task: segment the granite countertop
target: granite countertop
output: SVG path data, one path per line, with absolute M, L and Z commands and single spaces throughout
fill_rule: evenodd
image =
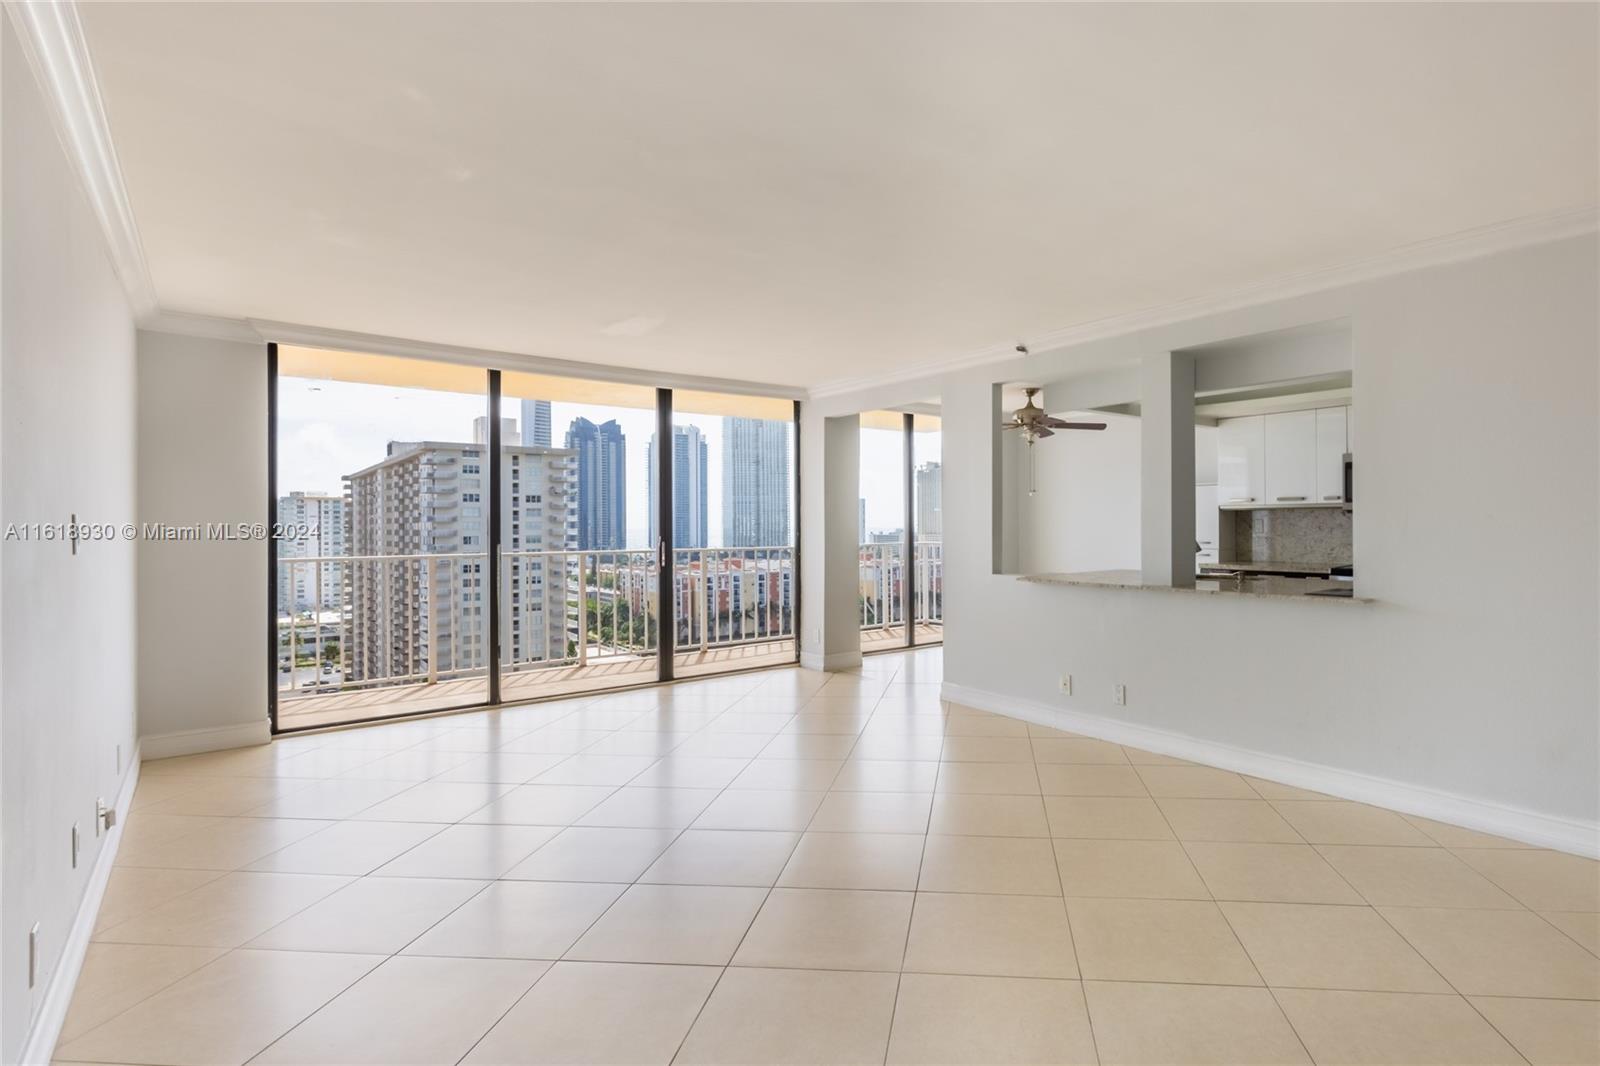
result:
M 1261 576 L 1242 579 L 1224 578 L 1197 578 L 1194 588 L 1145 583 L 1141 573 L 1135 570 L 1109 570 L 1088 572 L 1021 575 L 1019 581 L 1051 585 L 1120 588 L 1186 594 L 1248 595 L 1303 601 L 1309 603 L 1368 604 L 1376 602 L 1366 598 L 1307 595 L 1320 589 L 1350 587 L 1350 583 L 1328 579 Z
M 1331 573 L 1332 564 L 1316 565 L 1312 564 L 1275 562 L 1269 561 L 1258 561 L 1203 563 L 1199 568 L 1202 572 L 1219 570 L 1228 571 L 1298 573 L 1327 576 Z

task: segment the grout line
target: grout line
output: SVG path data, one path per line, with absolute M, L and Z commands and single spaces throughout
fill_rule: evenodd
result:
M 882 687 L 878 687 L 878 683 L 879 679 L 875 677 L 869 679 L 869 688 L 877 688 L 878 694 L 873 701 L 873 706 L 871 710 L 867 712 L 866 719 L 861 729 L 856 731 L 854 735 L 854 739 L 845 753 L 843 759 L 811 760 L 788 760 L 791 761 L 821 761 L 836 762 L 839 764 L 834 773 L 827 787 L 821 791 L 824 796 L 823 804 L 825 803 L 828 797 L 836 795 L 848 795 L 857 798 L 876 793 L 881 794 L 880 790 L 840 790 L 835 788 L 839 778 L 842 773 L 843 766 L 856 758 L 856 753 L 860 745 L 861 740 L 865 738 L 872 722 L 876 719 L 879 713 L 886 711 L 885 703 L 889 698 L 897 684 L 904 684 L 897 680 L 904 668 L 903 666 L 899 666 L 896 673 L 892 674 L 888 680 L 883 682 Z M 754 924 L 758 920 L 762 910 L 777 888 L 777 881 L 782 879 L 782 871 L 774 878 L 773 884 L 766 886 L 767 890 L 761 906 L 757 908 L 749 924 L 746 925 L 744 932 L 741 936 L 739 945 L 735 947 L 733 954 L 729 958 L 729 962 L 724 964 L 720 969 L 716 979 L 697 1013 L 695 1019 L 691 1022 L 689 1027 L 685 1032 L 684 1040 L 680 1042 L 678 1050 L 674 1053 L 674 1057 L 681 1052 L 682 1046 L 687 1039 L 689 1034 L 697 1023 L 706 1006 L 719 985 L 722 978 L 726 973 L 728 969 L 735 968 L 732 963 L 732 960 L 747 937 Z M 646 773 L 650 772 L 653 768 L 672 756 L 675 751 L 688 741 L 684 741 L 668 749 L 663 753 L 658 754 L 651 764 L 638 772 L 625 783 L 621 785 L 601 786 L 609 788 L 610 791 L 602 798 L 598 800 L 582 815 L 564 825 L 558 826 L 547 826 L 542 828 L 548 828 L 556 830 L 549 839 L 551 840 L 560 835 L 570 828 L 586 828 L 586 827 L 574 825 L 575 821 L 580 820 L 587 815 L 588 811 L 592 811 L 602 803 L 607 802 L 611 797 L 616 795 L 621 788 L 628 787 L 680 787 L 678 786 L 652 786 L 648 785 L 636 786 L 632 786 L 631 782 Z M 906 933 L 902 948 L 902 955 L 899 968 L 896 974 L 902 974 L 906 972 L 905 965 L 908 956 L 909 944 L 912 929 L 914 925 L 916 906 L 916 895 L 920 895 L 924 891 L 920 886 L 920 880 L 922 868 L 925 861 L 928 839 L 931 836 L 939 835 L 948 836 L 976 836 L 984 838 L 991 838 L 991 834 L 936 834 L 931 832 L 932 826 L 931 820 L 924 827 L 922 834 L 924 839 L 921 853 L 919 857 L 919 863 L 917 881 L 917 887 L 913 889 L 912 910 L 911 915 L 908 917 Z M 556 753 L 549 754 L 559 754 L 564 757 L 545 771 L 541 771 L 541 774 L 557 765 L 560 765 L 574 756 L 580 754 L 586 754 L 606 755 L 610 753 L 592 752 L 590 749 L 597 745 L 605 744 L 612 739 L 636 731 L 630 727 L 653 716 L 653 712 L 647 709 L 641 711 L 636 715 L 619 725 L 609 729 L 597 729 L 593 732 L 606 734 L 603 736 L 599 737 L 592 741 L 584 748 L 578 752 Z M 754 713 L 747 710 L 742 712 L 737 709 L 739 704 L 745 699 L 758 694 L 754 689 L 737 695 L 733 695 L 730 701 L 708 719 L 700 723 L 700 725 L 691 732 L 691 736 L 710 735 L 709 730 L 714 723 L 725 715 L 731 713 Z M 930 803 L 936 801 L 941 792 L 938 788 L 939 783 L 943 780 L 946 772 L 945 760 L 941 757 L 945 754 L 946 742 L 950 734 L 948 732 L 948 715 L 942 712 L 939 716 L 943 718 L 945 722 L 945 727 L 938 735 L 940 736 L 939 753 L 933 760 L 939 768 L 935 771 L 935 778 L 934 789 L 930 796 Z M 819 700 L 826 700 L 827 680 L 822 684 L 808 692 L 802 693 L 795 693 L 791 696 L 796 702 L 798 708 L 796 712 L 784 716 L 786 726 L 796 721 L 805 706 Z M 738 757 L 743 764 L 739 772 L 742 773 L 748 770 L 753 762 L 764 757 L 764 754 L 769 746 L 777 742 L 778 737 L 783 735 L 796 736 L 814 735 L 817 736 L 841 736 L 850 734 L 744 734 L 730 733 L 717 735 L 747 735 L 751 736 L 764 735 L 770 738 L 768 742 L 756 751 L 754 755 Z M 654 859 L 645 864 L 644 871 L 631 882 L 626 883 L 628 887 L 623 888 L 616 898 L 619 899 L 633 887 L 641 883 L 650 884 L 641 880 L 654 862 L 659 860 L 661 855 L 665 854 L 666 850 L 682 839 L 683 835 L 691 828 L 697 828 L 691 819 L 690 824 L 677 830 L 668 845 L 656 854 Z M 471 817 L 471 813 L 453 823 L 418 823 L 437 826 L 437 832 L 433 833 L 423 841 L 401 853 L 401 855 L 408 854 L 413 850 L 420 847 L 428 841 L 433 839 L 452 825 L 481 825 L 486 829 L 491 827 L 495 823 L 469 823 L 465 821 L 465 817 Z M 817 811 L 813 811 L 805 827 L 801 829 L 797 832 L 793 830 L 750 830 L 748 831 L 779 832 L 779 831 L 793 833 L 795 837 L 796 843 L 795 848 L 791 848 L 789 857 L 785 864 L 786 870 L 788 862 L 792 862 L 794 852 L 798 846 L 799 841 L 803 839 L 806 834 L 812 832 L 811 826 L 815 823 L 816 819 L 821 808 L 820 802 Z M 397 754 L 404 751 L 423 750 L 429 750 L 437 752 L 444 749 L 433 749 L 424 747 L 437 737 L 436 733 L 423 736 L 412 744 L 398 749 L 388 750 L 384 748 L 384 754 L 379 756 L 379 759 L 386 758 L 388 755 Z M 519 882 L 523 879 L 515 879 L 507 878 L 502 876 L 486 882 L 477 892 L 468 897 L 468 899 L 433 924 L 430 929 L 448 918 L 450 914 L 454 914 L 458 910 L 472 900 L 477 898 L 482 892 L 487 891 L 490 884 L 497 883 L 502 881 L 515 882 Z M 359 875 L 352 879 L 346 881 L 346 883 L 327 895 L 323 896 L 309 904 L 307 908 L 315 906 L 334 895 L 339 893 L 362 878 L 378 876 L 376 870 L 388 865 L 388 862 L 379 864 L 376 869 L 365 874 Z M 349 986 L 335 995 L 309 1014 L 293 1027 L 289 1031 L 296 1027 L 325 1008 L 329 1004 L 343 995 L 348 988 L 359 982 L 380 966 L 383 965 L 383 961 L 379 961 L 375 966 L 368 970 L 359 977 Z M 579 713 L 580 708 L 575 707 L 559 718 L 553 720 L 524 734 L 519 734 L 519 738 L 529 736 L 538 731 L 555 727 L 558 722 L 565 721 L 573 715 Z M 836 970 L 832 968 L 818 967 L 798 967 L 794 966 L 780 967 L 767 967 L 763 966 L 753 967 L 741 967 L 736 968 L 761 969 L 788 969 L 819 970 L 825 972 L 858 973 L 868 971 L 848 970 Z M 207 884 L 213 883 L 230 872 L 246 873 L 261 872 L 274 872 L 272 871 L 248 871 L 241 868 L 223 872 L 218 872 L 218 877 L 213 878 L 202 884 L 175 898 L 180 898 L 194 892 L 197 892 Z M 729 783 L 718 789 L 709 789 L 699 790 L 708 792 L 715 791 L 717 795 L 712 798 L 711 803 L 715 803 L 717 799 L 727 793 L 741 791 L 732 788 L 732 778 Z M 224 949 L 222 954 L 216 959 L 211 962 L 215 962 L 236 951 L 244 950 L 261 951 L 274 951 L 280 949 L 262 948 L 248 948 L 244 945 L 234 948 Z M 1445 984 L 1452 990 L 1448 993 L 1397 993 L 1400 994 L 1433 995 L 1454 995 L 1459 998 L 1466 999 L 1453 984 L 1446 980 Z M 573 942 L 575 944 L 598 922 L 608 913 L 611 908 L 615 906 L 615 898 L 610 906 L 601 912 L 601 916 L 595 919 Z M 551 965 L 530 985 L 528 989 L 523 992 L 522 996 L 519 996 L 516 1002 L 520 1003 L 523 998 L 534 988 L 543 977 L 543 973 L 548 973 L 550 968 L 557 964 L 560 960 L 549 961 Z M 1255 967 L 1255 960 L 1250 955 L 1248 951 L 1239 940 L 1237 932 L 1229 921 L 1229 927 L 1234 936 L 1236 942 L 1240 942 L 1240 948 L 1245 951 L 1246 957 L 1250 959 L 1252 965 L 1256 970 L 1258 978 L 1260 977 L 1259 967 Z M 892 1043 L 894 1013 L 897 1008 L 899 990 L 901 977 L 897 976 L 897 982 L 895 1002 L 895 1007 L 891 1009 L 890 1022 L 890 1032 L 889 1039 Z M 481 757 L 485 758 L 496 754 L 504 749 L 496 749 L 495 751 L 485 752 L 467 752 L 467 761 L 471 761 L 476 757 Z M 1125 982 L 1127 983 L 1148 984 L 1152 983 L 1161 984 L 1193 984 L 1206 985 L 1215 984 L 1212 982 L 1156 982 L 1140 981 L 1138 982 Z M 402 795 L 411 790 L 415 785 L 425 783 L 429 781 L 435 781 L 439 775 L 435 775 L 435 777 L 416 782 L 412 782 L 395 795 Z M 1066 900 L 1069 898 L 1093 898 L 1091 897 L 1067 897 L 1064 893 L 1064 885 L 1061 885 L 1058 878 L 1058 888 L 1062 891 L 1054 898 L 1060 898 L 1063 902 L 1063 908 L 1066 912 Z M 300 843 L 306 840 L 312 839 L 332 826 L 330 826 L 321 829 L 299 840 L 284 847 L 293 847 L 295 843 Z M 474 1047 L 491 1031 L 503 1020 L 504 1014 L 501 1018 L 489 1026 L 473 1045 Z M 820 891 L 902 891 L 904 890 L 875 889 L 840 889 L 821 889 Z M 260 817 L 259 816 L 248 811 L 240 814 L 216 816 L 212 817 L 239 818 L 245 817 L 252 818 Z M 1052 851 L 1054 851 L 1054 846 L 1053 841 L 1057 839 L 1078 839 L 1076 838 L 1056 837 L 1052 833 L 1050 836 L 1042 838 L 993 838 L 996 839 L 1046 839 L 1052 841 Z M 1167 816 L 1165 810 L 1161 808 L 1160 801 L 1156 800 L 1152 797 L 1152 801 L 1156 803 L 1157 808 L 1160 813 L 1170 830 L 1171 826 L 1170 820 Z M 842 833 L 853 834 L 871 835 L 871 831 L 867 830 L 853 829 L 844 829 L 836 831 Z M 886 718 L 885 720 L 902 720 L 908 716 L 903 709 L 892 711 L 893 719 Z M 352 816 L 345 818 L 333 819 L 330 821 L 334 824 L 363 821 Z M 1036 748 L 1033 743 L 1033 738 L 1031 733 L 1028 738 L 1030 755 L 1034 757 L 1035 765 L 1037 765 L 1036 757 L 1037 755 Z M 1217 902 L 1217 898 L 1209 885 L 1205 885 L 1204 878 L 1201 876 L 1201 882 L 1205 887 L 1207 892 L 1215 906 Z M 1184 848 L 1184 852 L 1187 858 L 1189 858 L 1191 867 L 1193 867 L 1193 862 L 1192 858 L 1189 854 L 1188 846 L 1189 842 L 1178 840 L 1179 845 Z M 499 782 L 495 784 L 504 784 L 508 785 L 506 792 L 500 795 L 504 796 L 522 785 L 514 783 Z M 1078 981 L 1081 991 L 1084 987 L 1087 979 L 1084 977 L 1080 964 L 1078 970 Z M 324 780 L 347 779 L 337 776 L 334 778 L 316 778 L 308 779 L 309 783 L 308 787 L 315 784 L 320 781 Z M 913 763 L 931 761 L 924 759 L 893 759 L 888 761 Z M 549 841 L 546 841 L 531 851 L 528 856 L 524 856 L 519 861 L 526 861 L 527 858 L 536 853 Z M 1028 795 L 1033 795 L 1038 802 L 1042 805 L 1046 798 L 1042 793 L 1028 793 Z M 1565 936 L 1569 935 L 1557 927 L 1541 914 L 1540 919 L 1555 928 Z M 1320 849 L 1313 845 L 1307 845 L 1326 863 L 1326 858 L 1322 856 Z M 665 713 L 670 713 L 670 708 L 658 708 L 654 712 L 655 717 Z M 1380 914 L 1380 917 L 1384 917 L 1384 920 L 1404 941 L 1405 939 L 1393 925 L 1392 923 L 1388 923 L 1387 918 Z M 1369 901 L 1359 905 L 1376 912 L 1376 907 L 1372 906 Z M 1528 912 L 1538 914 L 1538 912 L 1526 907 L 1519 898 L 1517 903 L 1528 911 Z M 771 791 L 794 792 L 806 791 L 807 790 L 782 789 L 770 790 Z M 1073 944 L 1075 963 L 1077 963 L 1077 951 L 1076 940 L 1074 937 Z M 1366 900 L 1365 895 L 1356 890 L 1352 886 L 1352 890 L 1356 892 L 1358 899 Z M 1349 883 L 1335 867 L 1334 871 L 1336 875 L 1347 884 Z M 1267 987 L 1271 991 L 1274 986 L 1266 985 L 1263 979 L 1262 985 L 1258 986 L 1239 986 L 1242 987 Z M 1350 904 L 1315 904 L 1326 906 L 1353 906 Z M 398 956 L 399 952 L 385 956 L 384 962 L 391 958 Z M 191 835 L 187 833 L 182 833 L 177 837 L 172 838 L 176 840 Z M 1511 997 L 1515 998 L 1546 999 L 1552 997 Z M 1297 830 L 1293 830 L 1298 837 L 1304 842 L 1304 836 Z M 999 895 L 1004 896 L 1015 894 L 1003 893 L 984 893 L 990 895 Z M 1087 996 L 1085 994 L 1084 998 L 1086 1015 L 1088 1012 Z M 1091 1036 L 1093 1039 L 1093 1023 L 1091 1017 L 1089 1022 L 1091 1031 Z M 590 882 L 589 883 L 618 884 L 621 882 Z M 1071 928 L 1070 912 L 1067 917 L 1069 932 Z M 621 828 L 625 829 L 634 827 L 595 827 L 598 828 Z M 165 901 L 156 907 L 166 906 L 170 901 Z M 647 964 L 650 965 L 678 965 L 680 964 L 669 963 L 667 964 Z M 268 855 L 276 854 L 283 849 L 278 849 L 277 851 L 269 852 Z M 933 715 L 917 715 L 917 717 L 936 717 Z M 1352 989 L 1352 991 L 1373 991 L 1366 989 Z M 442 774 L 450 772 L 450 768 L 439 772 Z M 199 968 L 200 971 L 213 963 L 207 963 L 206 965 Z M 1476 910 L 1482 908 L 1455 908 L 1460 909 Z M 1051 898 L 1047 896 L 1041 897 L 1035 896 L 1025 898 Z M 888 1046 L 886 1043 L 885 1053 L 886 1057 L 888 1053 Z M 150 908 L 142 913 L 146 913 L 157 908 Z M 946 792 L 941 794 L 957 795 L 959 794 Z M 290 921 L 295 915 L 293 915 L 283 921 Z M 201 830 L 195 830 L 196 833 L 201 832 L 205 828 L 212 828 L 208 826 Z M 1272 807 L 1276 812 L 1277 808 L 1276 805 L 1272 803 Z M 1106 898 L 1131 898 L 1129 897 L 1103 897 Z M 894 705 L 899 706 L 898 700 L 894 700 Z M 532 779 L 530 781 L 522 782 L 523 785 L 531 783 Z M 1281 1001 L 1278 1005 L 1281 1013 L 1282 1009 Z M 1081 838 L 1084 839 L 1107 839 L 1105 838 Z M 351 875 L 333 875 L 336 876 L 343 876 L 349 878 Z M 969 975 L 972 976 L 994 976 L 992 975 Z M 645 734 L 645 730 L 638 730 L 641 734 Z M 902 734 L 905 736 L 912 736 L 917 734 Z M 722 831 L 720 830 L 705 830 L 711 832 Z M 474 878 L 471 880 L 485 880 L 481 878 Z M 1274 1000 L 1278 1003 L 1276 995 L 1274 992 Z M 611 964 L 629 964 L 627 963 L 608 963 Z M 919 792 L 914 794 L 921 795 L 926 794 Z M 509 824 L 520 825 L 520 823 L 506 823 Z M 1224 912 L 1224 920 L 1227 921 L 1227 917 Z M 1412 950 L 1416 950 L 1414 945 L 1411 945 Z M 462 956 L 444 956 L 447 957 L 464 957 Z M 1286 988 L 1298 986 L 1281 986 Z M 815 831 L 819 833 L 825 832 L 821 830 Z M 415 938 L 407 944 L 415 942 Z M 638 963 L 638 965 L 648 965 L 644 963 Z M 493 712 L 477 712 L 480 713 L 495 713 Z M 651 827 L 636 827 L 639 828 L 653 828 Z M 1294 1025 L 1290 1022 L 1291 1030 Z M 461 732 L 468 732 L 464 728 Z M 1439 975 L 1443 981 L 1443 974 Z M 1176 838 L 1175 831 L 1172 837 Z M 418 936 L 425 935 L 426 931 Z M 548 961 L 550 960 L 534 960 L 537 961 Z M 295 874 L 290 876 L 303 876 Z M 1097 1044 L 1096 1046 L 1096 1052 L 1098 1055 Z M 729 762 L 734 761 L 730 757 Z M 959 795 L 967 795 L 964 793 L 960 793 Z M 389 859 L 390 863 L 395 859 Z M 1198 877 L 1198 869 L 1195 870 Z M 563 951 L 563 957 L 567 954 Z M 1297 1038 L 1300 1035 L 1296 1031 Z M 1333 864 L 1329 863 L 1330 869 Z M 714 886 L 717 887 L 728 887 L 726 886 Z M 302 913 L 297 910 L 296 914 Z M 693 965 L 699 966 L 702 964 L 694 964 Z M 1479 1011 L 1480 1017 L 1483 1012 Z M 1255 791 L 1253 785 L 1251 790 Z M 185 979 L 180 977 L 179 981 Z M 1049 980 L 1060 980 L 1053 978 Z M 192 973 L 197 972 L 198 970 L 190 972 Z M 92 1029 L 85 1032 L 92 1032 Z M 655 730 L 659 734 L 660 730 Z M 307 749 L 308 751 L 317 749 Z M 1425 956 L 1423 961 L 1427 961 Z M 207 817 L 205 816 L 195 816 L 198 817 Z M 959 893 L 962 894 L 971 894 L 969 893 Z M 406 950 L 402 947 L 401 951 Z M 1431 961 L 1428 965 L 1432 966 Z M 409 725 L 415 723 L 406 723 Z M 931 818 L 931 809 L 930 811 L 930 820 Z M 695 820 L 699 819 L 697 815 Z M 353 779 L 361 779 L 359 778 L 350 778 Z M 562 786 L 553 786 L 556 787 L 564 787 Z M 562 882 L 565 883 L 573 883 L 571 882 Z M 811 891 L 817 891 L 819 890 L 808 890 Z M 570 946 L 567 951 L 571 950 Z M 1272 801 L 1268 801 L 1270 805 Z M 669 829 L 672 827 L 664 827 Z M 513 1003 L 513 1007 L 517 1004 Z M 95 1028 L 99 1028 L 98 1024 Z M 1498 1028 L 1494 1031 L 1498 1032 Z M 384 728 L 380 726 L 377 728 Z M 706 805 L 709 807 L 710 803 Z M 134 1009 L 130 1007 L 127 1009 Z

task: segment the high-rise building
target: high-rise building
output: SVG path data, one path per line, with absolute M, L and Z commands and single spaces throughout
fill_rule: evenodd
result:
M 345 477 L 349 551 L 358 556 L 424 555 L 435 558 L 349 563 L 350 604 L 345 628 L 352 680 L 417 679 L 486 668 L 488 661 L 488 458 L 480 443 L 391 441 L 387 459 Z M 530 553 L 575 548 L 576 528 L 572 494 L 575 458 L 570 451 L 512 444 L 502 448 L 501 536 L 507 611 L 501 636 L 503 661 L 511 666 L 565 657 L 569 637 L 566 604 L 567 563 Z
M 490 420 L 488 416 L 479 416 L 473 420 L 473 443 L 486 446 L 490 441 Z M 517 442 L 516 429 L 516 420 L 508 418 L 500 418 L 500 433 L 502 446 L 513 445 Z
M 866 502 L 865 498 L 858 498 L 858 544 L 863 544 L 867 542 L 866 516 Z
M 613 420 L 600 424 L 579 416 L 573 420 L 565 434 L 565 448 L 576 455 L 576 547 L 582 550 L 615 550 L 627 547 L 626 516 L 626 439 L 619 423 Z M 524 412 L 532 401 L 524 401 Z
M 722 509 L 723 545 L 728 547 L 777 546 L 790 544 L 790 472 L 789 425 L 785 421 L 737 417 L 724 419 L 722 447 Z
M 674 488 L 672 506 L 673 523 L 672 534 L 674 548 L 695 548 L 708 546 L 708 448 L 697 425 L 673 426 L 672 449 L 672 476 Z M 652 545 L 659 540 L 659 490 L 656 468 L 655 452 L 659 442 L 653 433 L 648 451 L 649 519 L 649 540 Z
M 915 535 L 917 540 L 937 541 L 942 539 L 942 487 L 941 464 L 936 461 L 928 461 L 915 468 L 914 484 L 916 507 L 916 520 Z
M 339 496 L 310 492 L 295 491 L 278 499 L 275 520 L 279 527 L 296 535 L 278 539 L 279 559 L 306 559 L 345 555 L 345 500 Z M 341 605 L 342 568 L 337 562 L 300 563 L 277 566 L 277 614 L 282 615 L 307 611 L 337 611 Z
M 550 447 L 552 442 L 551 402 L 547 400 L 537 400 L 523 399 L 520 404 L 521 428 L 521 443 L 526 446 Z

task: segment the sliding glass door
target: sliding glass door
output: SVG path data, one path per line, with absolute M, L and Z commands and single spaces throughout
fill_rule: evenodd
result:
M 861 412 L 859 438 L 859 561 L 858 602 L 862 651 L 869 652 L 942 641 L 942 480 L 940 420 L 933 405 L 919 405 L 913 410 L 884 410 Z
M 913 503 L 912 514 L 913 547 L 912 554 L 912 644 L 942 642 L 942 608 L 943 574 L 942 541 L 944 519 L 942 505 L 942 428 L 940 415 L 919 409 L 912 414 L 910 449 L 911 454 Z
M 272 549 L 273 728 L 282 731 L 599 690 L 795 661 L 799 602 L 795 509 L 798 404 L 791 400 L 658 388 L 363 354 L 273 346 L 270 493 L 280 528 Z
M 796 410 L 791 400 L 675 389 L 671 445 L 674 674 L 683 677 L 793 662 L 796 658 Z
M 500 525 L 501 699 L 510 701 L 657 681 L 660 636 L 659 565 L 649 514 L 649 486 L 654 483 L 651 444 L 656 418 L 657 392 L 655 388 L 506 371 L 500 377 L 500 474 L 504 507 Z

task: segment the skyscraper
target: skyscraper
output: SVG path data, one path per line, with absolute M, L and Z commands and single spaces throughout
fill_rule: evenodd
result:
M 858 498 L 858 544 L 864 544 L 867 542 L 866 519 L 866 502 L 865 498 Z
M 942 487 L 941 464 L 936 461 L 928 461 L 918 466 L 915 471 L 916 524 L 915 533 L 916 539 L 937 541 L 942 539 Z
M 697 425 L 673 427 L 672 450 L 672 473 L 674 488 L 672 506 L 673 522 L 672 535 L 674 548 L 694 548 L 708 546 L 708 451 L 706 443 Z M 649 518 L 649 541 L 653 545 L 659 540 L 659 488 L 656 473 L 655 451 L 659 442 L 653 433 L 647 455 L 650 509 Z
M 300 535 L 278 539 L 278 556 L 285 560 L 345 555 L 345 501 L 341 496 L 295 491 L 277 499 L 276 524 Z M 280 564 L 277 569 L 277 610 L 279 615 L 312 610 L 336 611 L 340 608 L 342 576 L 340 563 Z
M 486 445 L 490 443 L 491 422 L 488 416 L 479 416 L 473 420 L 473 444 Z M 508 418 L 500 418 L 500 434 L 502 447 L 516 445 L 516 420 Z
M 538 400 L 522 399 L 520 406 L 521 428 L 521 443 L 526 446 L 550 447 L 552 442 L 551 402 L 547 400 Z
M 790 544 L 790 453 L 786 421 L 731 417 L 724 419 L 722 450 L 722 518 L 724 546 L 777 546 Z
M 577 547 L 582 550 L 611 550 L 627 548 L 625 437 L 618 422 L 612 420 L 598 425 L 586 418 L 579 417 L 572 421 L 565 435 L 565 447 L 576 454 L 576 479 Z M 525 412 L 530 401 L 524 401 Z
M 488 460 L 479 443 L 391 442 L 385 460 L 345 477 L 349 552 L 366 556 L 434 556 L 427 559 L 348 564 L 350 597 L 345 625 L 352 680 L 376 680 L 485 669 L 490 653 L 487 642 L 487 591 Z M 571 549 L 576 530 L 571 518 L 572 452 L 511 444 L 502 448 L 502 542 L 509 606 L 501 644 L 509 665 L 563 658 L 567 647 L 566 577 L 562 564 L 519 553 Z

